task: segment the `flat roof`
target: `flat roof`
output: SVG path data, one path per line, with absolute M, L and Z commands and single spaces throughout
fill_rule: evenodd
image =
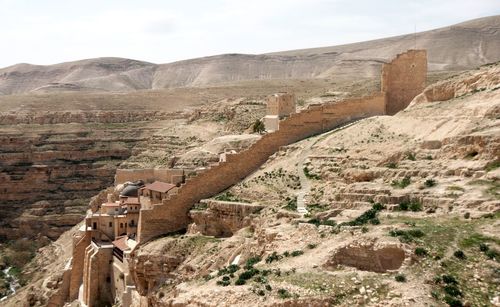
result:
M 143 188 L 162 193 L 165 193 L 172 189 L 176 187 L 176 185 L 159 181 L 156 181 L 150 184 L 148 184 Z
M 118 203 L 112 203 L 106 202 L 108 203 L 103 203 L 102 206 L 105 207 L 120 207 L 120 204 Z
M 140 204 L 139 199 L 140 198 L 134 197 L 128 197 L 124 202 L 124 204 Z

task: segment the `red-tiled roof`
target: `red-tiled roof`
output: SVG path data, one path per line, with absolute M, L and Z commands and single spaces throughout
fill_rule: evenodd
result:
M 117 237 L 112 243 L 114 246 L 123 251 L 125 251 L 129 249 L 129 247 L 126 242 L 127 242 L 128 237 L 126 236 L 120 236 L 122 237 Z
M 167 192 L 176 186 L 173 184 L 157 181 L 154 182 L 146 185 L 145 188 L 150 190 L 162 193 L 166 193 Z
M 123 202 L 126 204 L 140 204 L 139 199 L 136 197 L 129 197 Z

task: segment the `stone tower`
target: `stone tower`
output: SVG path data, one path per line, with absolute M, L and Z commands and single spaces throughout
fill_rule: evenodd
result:
M 279 120 L 284 118 L 296 112 L 296 99 L 294 94 L 284 93 L 279 93 L 271 95 L 267 98 L 267 111 L 264 120 L 265 127 L 267 132 L 277 131 L 279 128 Z
M 426 50 L 408 50 L 407 52 L 400 54 L 391 62 L 383 64 L 381 78 L 381 91 L 386 93 L 386 114 L 392 115 L 406 108 L 412 100 L 415 97 L 423 91 L 426 85 L 427 67 L 427 54 Z

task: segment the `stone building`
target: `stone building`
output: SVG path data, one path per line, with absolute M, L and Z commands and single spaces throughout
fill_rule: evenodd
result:
M 162 203 L 162 200 L 166 198 L 168 193 L 170 193 L 176 190 L 177 186 L 174 184 L 157 181 L 146 185 L 139 190 L 138 194 L 140 202 L 144 207 L 144 208 L 148 208 L 154 204 Z

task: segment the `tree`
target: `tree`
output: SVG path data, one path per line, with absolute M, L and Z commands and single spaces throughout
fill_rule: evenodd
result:
M 265 131 L 265 126 L 263 122 L 259 119 L 258 119 L 254 122 L 253 127 L 253 131 L 254 133 L 258 133 L 260 134 Z

